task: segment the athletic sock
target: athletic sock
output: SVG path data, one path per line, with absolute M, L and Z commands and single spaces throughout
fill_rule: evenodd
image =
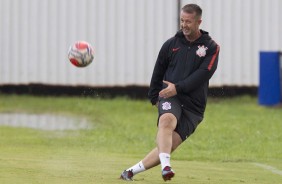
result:
M 127 170 L 127 171 L 131 170 L 133 173 L 133 175 L 137 174 L 146 170 L 141 160 L 140 162 L 133 166 L 125 170 Z
M 162 170 L 167 166 L 171 167 L 170 162 L 170 154 L 166 153 L 160 153 L 159 156 L 161 164 Z

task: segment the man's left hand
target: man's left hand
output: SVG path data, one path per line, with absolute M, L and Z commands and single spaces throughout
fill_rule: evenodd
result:
M 172 83 L 167 81 L 163 81 L 163 83 L 167 84 L 167 87 L 159 92 L 159 96 L 163 98 L 168 98 L 176 95 L 177 93 L 175 86 L 176 85 Z

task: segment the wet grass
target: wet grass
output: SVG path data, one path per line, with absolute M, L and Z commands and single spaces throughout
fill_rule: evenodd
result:
M 144 100 L 130 100 L 126 98 L 107 99 L 68 97 L 61 98 L 6 95 L 0 95 L 0 112 L 27 113 L 45 113 L 70 117 L 80 117 L 87 118 L 94 128 L 86 130 L 45 131 L 21 127 L 17 128 L 5 126 L 0 126 L 0 183 L 98 183 L 108 184 L 125 182 L 117 180 L 120 172 L 138 161 L 151 149 L 155 146 L 156 121 L 157 110 Z M 215 184 L 222 183 L 226 184 L 233 183 L 282 183 L 282 176 L 269 170 L 258 167 L 252 163 L 262 163 L 273 167 L 280 171 L 282 170 L 282 120 L 282 108 L 271 108 L 259 106 L 256 98 L 244 96 L 230 99 L 209 99 L 204 121 L 200 125 L 195 133 L 172 155 L 172 164 L 177 173 L 176 178 L 169 183 L 208 183 Z M 149 171 L 142 173 L 135 178 L 137 183 L 163 183 L 160 177 L 160 168 L 156 167 Z

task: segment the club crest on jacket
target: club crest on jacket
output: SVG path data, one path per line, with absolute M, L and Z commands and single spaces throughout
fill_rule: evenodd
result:
M 201 47 L 199 44 L 198 49 L 196 52 L 196 54 L 200 57 L 205 57 L 206 53 L 206 51 L 208 48 L 203 45 Z

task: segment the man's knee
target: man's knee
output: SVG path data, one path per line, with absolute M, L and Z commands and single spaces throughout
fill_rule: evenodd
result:
M 176 127 L 177 121 L 176 117 L 171 113 L 166 113 L 162 115 L 161 115 L 159 119 L 159 128 L 167 128 L 174 129 Z

